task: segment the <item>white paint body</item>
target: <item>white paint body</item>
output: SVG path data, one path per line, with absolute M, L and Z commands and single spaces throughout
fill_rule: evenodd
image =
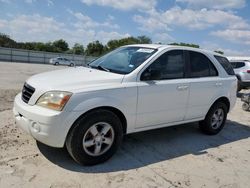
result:
M 81 67 L 64 69 L 40 74 L 33 76 L 27 80 L 27 83 L 36 89 L 28 104 L 22 101 L 20 93 L 16 96 L 13 109 L 17 124 L 33 136 L 37 140 L 53 147 L 63 147 L 68 133 L 71 127 L 80 116 L 90 110 L 99 107 L 112 107 L 121 111 L 124 115 L 127 121 L 127 134 L 141 131 L 203 120 L 213 103 L 221 97 L 226 97 L 230 102 L 230 109 L 234 106 L 236 99 L 237 80 L 235 76 L 229 76 L 215 58 L 213 52 L 190 48 L 159 45 L 141 45 L 144 47 L 157 48 L 158 52 L 151 57 L 131 73 L 124 75 L 107 72 L 99 70 Z M 207 56 L 214 64 L 218 71 L 219 76 L 215 77 L 193 78 L 151 81 L 140 81 L 140 76 L 145 69 L 158 57 L 165 52 L 174 49 L 184 49 L 201 52 Z M 73 93 L 69 101 L 61 112 L 48 109 L 35 104 L 39 97 L 46 92 L 54 90 L 65 91 L 69 91 Z M 40 127 L 38 131 L 33 127 Z

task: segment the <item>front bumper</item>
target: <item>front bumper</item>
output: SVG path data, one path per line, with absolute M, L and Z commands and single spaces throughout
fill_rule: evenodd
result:
M 18 94 L 15 99 L 13 111 L 15 118 L 16 123 L 18 126 L 37 140 L 47 145 L 54 147 L 63 147 L 64 145 L 67 134 L 70 127 L 73 124 L 74 118 L 72 118 L 73 112 L 60 112 L 48 109 L 35 105 L 29 105 L 22 101 L 21 94 Z

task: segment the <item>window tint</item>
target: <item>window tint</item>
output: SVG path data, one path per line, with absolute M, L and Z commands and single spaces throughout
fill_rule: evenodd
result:
M 240 68 L 245 66 L 245 63 L 243 62 L 230 62 L 234 69 L 235 68 Z
M 208 64 L 210 65 L 210 76 L 218 76 L 218 72 L 213 63 Z
M 234 69 L 236 66 L 236 62 L 230 62 L 230 63 Z
M 235 75 L 233 68 L 229 61 L 228 62 L 227 58 L 219 56 L 214 56 L 217 60 L 222 66 L 229 76 L 230 75 Z
M 146 79 L 149 80 L 156 80 L 173 79 L 184 78 L 184 66 L 185 64 L 183 52 L 182 50 L 171 50 L 173 51 L 166 52 L 166 53 L 162 55 L 157 59 L 146 69 L 142 75 L 142 79 L 143 81 L 145 77 L 144 76 L 148 74 L 149 75 L 151 75 L 151 78 Z
M 198 52 L 189 51 L 190 61 L 190 77 L 194 78 L 201 77 L 218 76 L 218 73 L 214 65 L 213 64 L 205 55 Z

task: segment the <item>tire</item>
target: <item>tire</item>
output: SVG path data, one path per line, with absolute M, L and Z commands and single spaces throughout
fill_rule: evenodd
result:
M 250 111 L 250 105 L 248 103 L 244 102 L 242 105 L 242 109 L 245 111 Z
M 243 88 L 241 84 L 241 78 L 238 76 L 236 76 L 238 81 L 237 88 L 237 92 L 240 92 Z
M 56 66 L 59 65 L 58 61 L 57 63 L 56 61 L 54 65 Z
M 78 163 L 82 165 L 93 165 L 101 163 L 111 158 L 121 144 L 123 137 L 123 133 L 122 124 L 120 120 L 113 112 L 106 110 L 96 110 L 88 113 L 82 117 L 79 118 L 75 123 L 69 133 L 66 140 L 66 147 L 69 153 L 74 160 Z M 105 140 L 111 142 L 112 139 L 112 144 L 109 145 L 104 142 L 104 140 L 102 144 L 99 138 L 103 135 L 98 135 L 103 131 L 105 126 L 111 126 L 106 129 L 110 128 L 106 135 L 104 137 Z M 101 148 L 99 153 L 97 153 L 98 147 Z M 91 132 L 97 132 L 92 130 L 98 130 L 98 134 Z M 111 137 L 113 133 L 113 139 Z
M 73 67 L 75 65 L 72 63 L 68 66 Z
M 241 85 L 238 83 L 237 90 L 239 92 L 243 89 Z
M 201 129 L 203 133 L 210 135 L 214 135 L 219 133 L 223 128 L 224 127 L 227 116 L 227 109 L 228 109 L 225 103 L 221 102 L 216 102 L 210 109 L 207 114 L 204 120 L 199 123 L 200 125 L 200 129 Z M 219 112 L 223 113 L 222 114 L 222 116 L 219 115 Z M 217 117 L 219 118 L 214 118 Z M 214 123 L 217 122 L 216 124 Z M 219 121 L 216 121 L 217 120 Z

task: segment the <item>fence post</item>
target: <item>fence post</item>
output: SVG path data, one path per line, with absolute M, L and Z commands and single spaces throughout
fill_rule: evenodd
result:
M 86 65 L 87 64 L 86 61 L 86 54 L 84 54 L 83 57 L 83 65 L 82 66 Z
M 13 59 L 12 54 L 13 56 L 12 49 L 10 49 L 11 54 L 10 52 L 11 63 Z
M 46 64 L 46 57 L 45 52 L 43 52 L 44 60 L 44 64 Z
M 28 61 L 30 64 L 30 51 L 28 51 Z

